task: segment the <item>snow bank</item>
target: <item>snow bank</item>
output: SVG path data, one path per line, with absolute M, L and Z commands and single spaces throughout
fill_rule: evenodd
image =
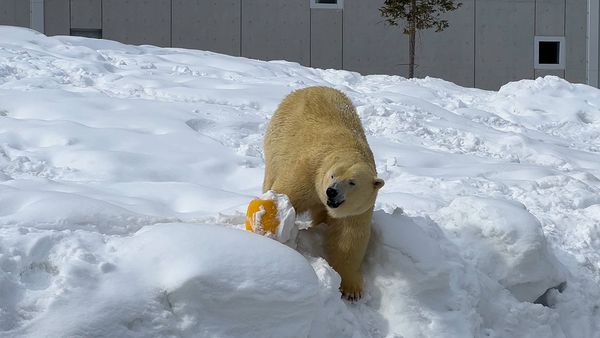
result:
M 502 279 L 488 273 L 494 266 L 481 266 L 470 261 L 470 253 L 487 250 L 479 247 L 470 248 L 467 241 L 461 243 L 455 236 L 449 237 L 440 225 L 426 217 L 408 217 L 397 210 L 391 214 L 380 211 L 375 213 L 373 250 L 368 258 L 369 268 L 367 278 L 371 296 L 367 304 L 378 309 L 383 318 L 396 318 L 387 324 L 388 336 L 401 335 L 412 337 L 478 337 L 482 336 L 499 337 L 526 337 L 561 336 L 563 330 L 551 319 L 556 317 L 550 309 L 527 302 L 519 302 L 505 290 Z M 527 274 L 528 266 L 522 265 L 506 271 L 507 275 L 517 278 Z M 522 242 L 514 247 L 528 247 L 531 237 L 515 235 Z M 549 253 L 541 258 L 558 264 Z M 496 249 L 509 249 L 507 244 L 497 243 Z M 538 288 L 543 288 L 544 281 L 536 280 Z M 532 312 L 536 318 L 532 320 Z
M 375 249 L 368 261 L 371 267 L 368 273 L 369 289 L 379 290 L 371 301 L 377 305 L 385 319 L 390 317 L 398 319 L 388 324 L 390 332 L 411 337 L 423 337 L 436 336 L 443 333 L 449 337 L 466 337 L 478 334 L 481 319 L 476 310 L 477 303 L 481 294 L 476 275 L 466 267 L 458 252 L 447 239 L 437 224 L 426 218 L 410 218 L 396 211 L 395 214 L 377 213 L 374 218 L 375 230 L 374 239 Z
M 551 252 L 547 244 L 539 221 L 532 215 L 519 203 L 490 199 L 470 197 L 461 197 L 454 200 L 448 207 L 441 209 L 439 221 L 456 239 L 457 244 L 462 248 L 462 256 L 472 261 L 477 268 L 508 289 L 518 300 L 533 302 L 551 288 L 557 286 L 566 280 L 562 266 Z
M 11 293 L 35 292 L 39 298 L 47 300 L 42 308 L 36 301 L 30 307 L 16 311 L 39 311 L 33 319 L 11 333 L 15 335 L 38 337 L 42 334 L 49 337 L 64 336 L 161 336 L 177 335 L 192 336 L 264 337 L 268 336 L 287 337 L 307 336 L 318 305 L 318 281 L 311 267 L 301 255 L 278 242 L 243 231 L 228 229 L 222 226 L 181 224 L 162 224 L 146 227 L 129 237 L 101 238 L 80 234 L 64 234 L 38 239 L 29 250 L 24 265 L 27 274 L 21 274 L 21 283 L 29 284 L 29 290 L 13 286 Z

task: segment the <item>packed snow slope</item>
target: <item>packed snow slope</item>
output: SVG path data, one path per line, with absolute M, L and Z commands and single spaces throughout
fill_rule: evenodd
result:
M 465 337 L 600 337 L 600 90 L 551 77 L 509 83 L 496 92 L 465 88 L 434 78 L 408 80 L 392 76 L 365 76 L 345 71 L 311 69 L 283 61 L 264 62 L 199 51 L 127 45 L 109 41 L 70 37 L 47 37 L 26 29 L 0 26 L 0 336 L 5 337 Z M 387 180 L 376 205 L 372 239 L 364 267 L 366 293 L 362 300 L 352 304 L 339 298 L 339 278 L 322 257 L 320 246 L 323 225 L 299 232 L 295 248 L 242 230 L 246 204 L 260 193 L 263 172 L 262 141 L 264 130 L 279 101 L 292 90 L 313 85 L 327 85 L 345 91 L 356 105 L 374 152 L 380 176 Z M 296 223 L 304 228 L 306 217 Z

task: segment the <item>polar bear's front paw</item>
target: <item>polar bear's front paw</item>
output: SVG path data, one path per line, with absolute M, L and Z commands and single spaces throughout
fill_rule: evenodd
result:
M 342 282 L 340 288 L 341 294 L 342 292 L 342 297 L 350 301 L 355 301 L 359 300 L 362 296 L 363 290 L 362 280 L 362 276 L 359 275 L 358 277 L 348 278 L 342 278 Z

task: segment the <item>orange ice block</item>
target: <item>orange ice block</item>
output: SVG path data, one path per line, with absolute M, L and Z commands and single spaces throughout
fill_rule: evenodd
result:
M 265 200 L 261 199 L 253 199 L 248 206 L 245 224 L 246 230 L 261 234 L 270 233 L 275 234 L 279 223 L 277 215 L 277 207 L 275 201 L 269 199 Z

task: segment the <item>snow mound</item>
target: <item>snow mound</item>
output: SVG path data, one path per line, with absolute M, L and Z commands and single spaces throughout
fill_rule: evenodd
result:
M 566 280 L 564 269 L 549 248 L 538 220 L 520 203 L 492 199 L 469 197 L 456 198 L 448 207 L 441 209 L 438 221 L 452 234 L 456 243 L 462 250 L 463 257 L 473 262 L 477 268 L 508 289 L 518 300 L 533 302 L 550 288 L 557 286 Z
M 549 309 L 529 302 L 520 302 L 508 293 L 496 276 L 490 276 L 488 271 L 494 267 L 481 267 L 470 263 L 468 251 L 475 252 L 481 247 L 468 248 L 467 243 L 448 237 L 442 227 L 427 217 L 408 217 L 397 210 L 390 214 L 380 211 L 374 214 L 374 240 L 368 260 L 367 282 L 370 293 L 369 306 L 378 309 L 378 316 L 397 319 L 382 326 L 387 328 L 389 338 L 398 335 L 410 337 L 511 337 L 515 336 L 524 337 L 561 336 L 561 327 L 551 320 L 557 316 Z M 505 279 L 519 279 L 526 275 L 528 266 L 523 264 L 512 270 L 505 269 Z M 538 271 L 533 273 L 537 288 L 543 288 L 544 282 L 536 279 L 542 272 Z M 512 245 L 528 247 L 532 239 L 519 238 L 521 243 Z M 509 250 L 509 246 L 502 242 L 496 245 L 497 250 Z M 551 257 L 543 257 L 558 265 Z M 483 253 L 489 252 L 484 248 Z
M 144 228 L 129 237 L 108 239 L 103 243 L 95 242 L 95 251 L 104 252 L 101 258 L 89 252 L 81 255 L 84 261 L 69 258 L 72 243 L 60 241 L 51 248 L 51 258 L 43 267 L 50 270 L 56 280 L 45 285 L 47 289 L 39 292 L 42 298 L 50 297 L 51 293 L 59 291 L 59 295 L 48 303 L 45 310 L 14 333 L 34 337 L 43 332 L 47 337 L 66 336 L 191 336 L 264 337 L 268 336 L 287 337 L 307 336 L 319 303 L 318 296 L 318 281 L 309 263 L 297 252 L 275 241 L 243 231 L 228 229 L 220 225 L 174 224 L 161 224 Z
M 422 337 L 435 336 L 444 331 L 448 336 L 461 337 L 471 336 L 476 333 L 480 318 L 475 310 L 481 291 L 473 271 L 468 270 L 457 251 L 444 235 L 440 227 L 429 219 L 420 217 L 414 218 L 408 217 L 397 211 L 392 214 L 377 212 L 374 217 L 374 252 L 367 258 L 371 267 L 367 273 L 369 290 L 375 290 L 372 301 L 385 317 L 398 318 L 393 322 L 388 323 L 390 332 L 411 337 Z M 427 323 L 435 323 L 434 327 Z

